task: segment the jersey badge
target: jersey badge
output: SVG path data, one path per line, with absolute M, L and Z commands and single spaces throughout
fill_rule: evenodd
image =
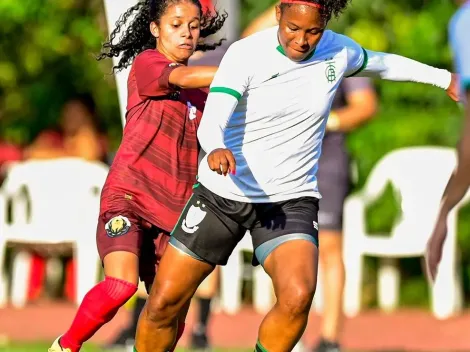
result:
M 105 229 L 108 236 L 113 238 L 114 237 L 118 237 L 126 234 L 129 230 L 131 226 L 129 219 L 121 215 L 114 217 L 107 222 L 105 226 Z

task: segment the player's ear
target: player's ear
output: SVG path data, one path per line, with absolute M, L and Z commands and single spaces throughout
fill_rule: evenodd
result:
M 152 34 L 155 38 L 158 38 L 159 36 L 159 30 L 158 25 L 154 22 L 152 21 L 150 24 L 150 30 Z
M 276 19 L 278 23 L 280 22 L 281 14 L 281 10 L 280 5 L 278 5 L 275 7 L 276 15 Z

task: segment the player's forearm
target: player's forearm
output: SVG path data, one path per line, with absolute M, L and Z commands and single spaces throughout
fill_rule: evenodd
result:
M 228 122 L 237 105 L 238 101 L 236 98 L 231 95 L 223 93 L 210 93 L 208 97 L 201 122 L 199 126 L 197 135 L 202 149 L 208 154 L 215 149 L 226 149 L 224 132 Z
M 383 79 L 397 81 L 407 81 L 416 82 L 433 85 L 447 90 L 451 82 L 451 73 L 446 70 L 433 67 L 405 57 L 397 55 L 366 50 L 367 54 L 367 65 L 360 75 L 365 76 L 379 77 Z
M 460 202 L 465 195 L 470 185 L 470 108 L 467 104 L 464 126 L 461 139 L 458 146 L 458 159 L 457 166 L 452 175 L 447 185 L 442 199 L 441 206 L 443 211 L 448 212 Z M 470 94 L 466 95 L 470 98 Z
M 470 180 L 470 173 L 468 170 L 469 164 L 465 165 L 459 165 L 454 171 L 450 178 L 441 201 L 441 210 L 446 214 L 450 212 L 463 198 L 467 192 L 468 188 L 470 185 L 469 178 Z
M 169 83 L 176 86 L 184 89 L 199 88 L 209 87 L 212 81 L 217 70 L 217 67 L 213 66 L 181 66 L 171 71 L 169 78 Z

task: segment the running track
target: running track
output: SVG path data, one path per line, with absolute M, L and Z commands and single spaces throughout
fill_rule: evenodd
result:
M 403 310 L 390 314 L 386 314 L 375 311 L 369 311 L 356 318 L 346 320 L 343 338 L 344 346 L 348 349 L 366 351 L 395 351 L 399 350 L 428 351 L 470 351 L 470 312 L 458 317 L 443 321 L 437 321 L 429 313 L 419 310 Z M 73 318 L 75 307 L 68 303 L 60 303 L 43 301 L 29 305 L 25 309 L 19 310 L 10 308 L 0 309 L 0 335 L 14 341 L 51 341 L 55 338 L 66 328 Z M 238 314 L 231 316 L 221 313 L 214 315 L 210 325 L 210 334 L 214 345 L 220 347 L 250 347 L 254 345 L 257 335 L 257 328 L 263 317 L 246 308 Z M 114 320 L 102 329 L 92 340 L 97 343 L 106 342 L 116 334 L 120 327 L 126 324 L 128 316 L 127 311 L 121 311 Z M 312 315 L 305 336 L 305 342 L 309 345 L 315 342 L 320 321 L 317 316 Z M 182 339 L 181 345 L 186 346 L 187 334 Z M 191 326 L 192 314 L 190 313 L 187 326 Z

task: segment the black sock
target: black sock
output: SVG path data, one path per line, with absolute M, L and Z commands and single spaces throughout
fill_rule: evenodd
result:
M 211 299 L 203 298 L 198 298 L 199 306 L 199 317 L 197 325 L 195 328 L 195 333 L 205 334 L 211 310 L 210 311 L 211 305 Z

